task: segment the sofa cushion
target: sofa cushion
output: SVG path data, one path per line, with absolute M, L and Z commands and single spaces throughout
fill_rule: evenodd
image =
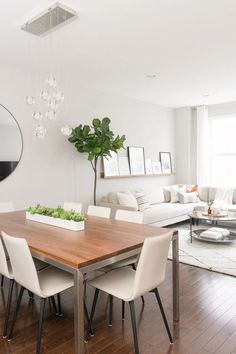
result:
M 186 215 L 192 211 L 195 206 L 199 205 L 199 203 L 184 204 L 176 203 L 160 203 L 162 204 L 151 205 L 150 208 L 144 211 L 144 222 L 145 224 L 149 224 L 159 222 L 168 219 L 174 218 L 179 216 Z
M 118 203 L 121 205 L 132 207 L 134 207 L 137 211 L 138 209 L 138 205 L 137 201 L 135 197 L 131 192 L 127 190 L 128 191 L 118 192 L 117 191 L 117 195 Z
M 176 203 L 179 202 L 178 196 L 178 192 L 185 192 L 186 190 L 186 185 L 181 185 L 175 184 L 177 185 L 172 185 L 164 187 L 163 190 L 165 199 L 165 203 L 166 202 Z
M 156 204 L 165 202 L 165 198 L 164 194 L 163 187 L 158 187 L 146 192 L 148 193 L 145 194 L 147 195 L 147 198 L 150 204 Z
M 181 204 L 194 203 L 198 202 L 201 200 L 198 197 L 196 192 L 178 192 L 178 197 L 179 201 Z
M 138 206 L 138 210 L 140 211 L 144 211 L 144 210 L 149 208 L 150 206 L 150 204 L 144 191 L 136 191 L 135 190 L 134 195 L 137 201 Z
M 186 186 L 186 193 L 198 192 L 198 185 L 192 185 L 190 186 Z

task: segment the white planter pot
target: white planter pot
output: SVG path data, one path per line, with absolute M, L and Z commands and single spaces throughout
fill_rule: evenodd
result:
M 28 212 L 26 212 L 26 219 L 54 226 L 70 230 L 75 231 L 83 230 L 84 228 L 84 221 L 74 222 L 76 221 L 68 220 L 64 220 L 59 218 L 55 218 L 38 214 L 31 214 Z

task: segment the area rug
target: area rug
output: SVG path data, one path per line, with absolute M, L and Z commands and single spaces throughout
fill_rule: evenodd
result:
M 224 244 L 218 244 L 207 242 L 195 240 L 190 244 L 189 230 L 179 230 L 179 259 L 181 263 L 187 264 L 195 266 L 217 272 L 231 275 L 236 277 L 236 243 Z M 170 248 L 169 256 L 170 260 L 172 257 L 172 251 Z

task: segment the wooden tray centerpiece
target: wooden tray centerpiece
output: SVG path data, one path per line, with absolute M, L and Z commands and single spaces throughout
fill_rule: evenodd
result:
M 65 210 L 60 206 L 54 209 L 47 208 L 39 204 L 35 207 L 29 207 L 26 211 L 26 219 L 29 220 L 42 223 L 74 231 L 84 230 L 84 225 L 85 217 L 83 214 L 79 214 L 72 210 L 68 211 Z

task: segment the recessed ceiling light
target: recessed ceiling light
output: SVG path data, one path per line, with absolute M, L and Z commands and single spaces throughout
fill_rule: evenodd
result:
M 155 74 L 149 74 L 145 77 L 150 78 L 156 78 L 157 75 Z
M 210 96 L 210 93 L 205 93 L 201 95 L 203 96 L 202 97 L 206 98 Z

